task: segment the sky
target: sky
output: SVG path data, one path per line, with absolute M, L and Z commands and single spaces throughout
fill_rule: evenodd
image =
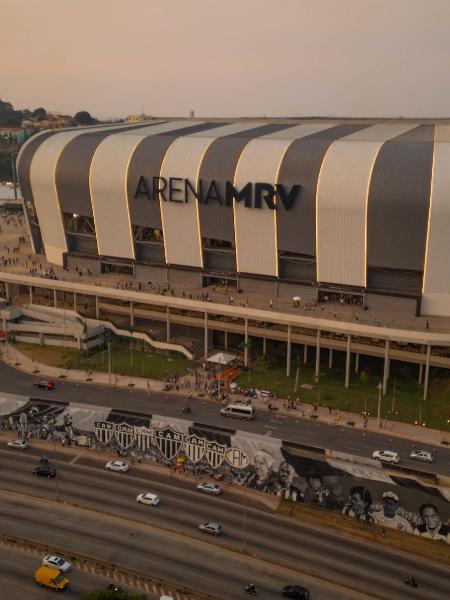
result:
M 405 117 L 450 117 L 450 0 L 0 0 L 0 98 L 9 101 L 17 108 L 43 108 L 70 114 L 84 110 L 99 118 L 124 116 L 143 112 L 156 116 L 188 116 L 192 109 L 198 117 L 278 116 Z

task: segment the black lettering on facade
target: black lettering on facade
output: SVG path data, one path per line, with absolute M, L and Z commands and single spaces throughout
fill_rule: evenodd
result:
M 155 200 L 159 200 L 159 195 L 161 195 L 161 198 L 165 201 L 167 201 L 167 199 L 164 195 L 164 193 L 163 193 L 167 186 L 167 181 L 165 178 L 159 177 L 154 176 L 152 179 L 153 187 L 153 197 Z
M 272 185 L 263 183 L 255 183 L 255 191 L 254 208 L 261 208 L 262 200 L 264 200 L 269 208 L 273 210 L 276 208 L 274 201 L 275 191 Z
M 221 204 L 219 205 L 223 205 L 223 203 L 218 185 L 216 181 L 212 180 L 210 184 L 206 194 L 203 200 L 203 203 L 206 204 L 211 200 L 216 200 Z
M 203 189 L 202 184 L 202 179 L 198 180 L 198 191 L 196 190 L 194 185 L 187 179 L 184 179 L 184 188 L 185 202 L 189 202 L 189 192 L 191 192 L 194 197 L 200 202 L 202 202 L 202 193 Z
M 148 199 L 152 200 L 151 190 L 144 176 L 140 176 L 134 197 L 135 200 L 139 195 L 146 195 Z
M 186 202 L 186 199 L 183 200 L 183 198 L 181 195 L 177 197 L 176 194 L 181 194 L 183 188 L 179 187 L 175 187 L 175 182 L 179 182 L 183 181 L 182 178 L 170 177 L 169 180 L 169 201 L 174 202 Z
M 293 185 L 287 194 L 285 188 L 282 184 L 276 184 L 276 191 L 280 198 L 285 209 L 285 210 L 289 210 L 293 205 L 298 195 L 300 189 L 300 185 Z
M 231 182 L 227 181 L 226 184 L 226 205 L 232 205 L 233 198 L 237 202 L 241 202 L 243 199 L 245 207 L 251 207 L 252 199 L 252 189 L 253 185 L 249 182 L 239 191 L 233 186 Z

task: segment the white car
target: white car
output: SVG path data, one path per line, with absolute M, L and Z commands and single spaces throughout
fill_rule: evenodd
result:
M 372 458 L 378 460 L 382 462 L 391 463 L 397 464 L 400 460 L 399 454 L 393 451 L 387 450 L 378 450 L 373 452 Z
M 6 446 L 22 450 L 29 448 L 29 444 L 26 440 L 16 439 L 16 440 L 8 442 Z
M 105 464 L 105 468 L 113 471 L 126 472 L 129 470 L 129 466 L 126 462 L 118 460 L 114 460 L 116 461 L 109 461 L 109 462 Z
M 206 482 L 202 482 L 197 485 L 197 489 L 205 493 L 211 494 L 213 495 L 217 495 L 222 493 L 222 489 L 218 484 L 214 483 Z
M 434 456 L 431 451 L 425 450 L 417 450 L 411 451 L 410 458 L 419 461 L 431 463 L 434 462 Z
M 156 506 L 160 503 L 160 499 L 158 495 L 151 493 L 141 493 L 136 497 L 136 501 L 139 503 Z
M 65 573 L 71 569 L 71 563 L 64 559 L 56 555 L 46 555 L 42 560 L 42 564 L 49 567 L 56 568 Z

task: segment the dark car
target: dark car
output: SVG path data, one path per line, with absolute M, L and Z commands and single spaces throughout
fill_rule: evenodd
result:
M 55 385 L 53 381 L 49 380 L 39 380 L 34 383 L 34 387 L 41 389 L 52 390 L 54 389 Z
M 285 597 L 294 599 L 299 600 L 309 600 L 310 596 L 310 593 L 308 589 L 301 586 L 295 585 L 286 585 L 282 590 L 282 595 Z
M 42 476 L 50 478 L 54 478 L 56 475 L 56 470 L 54 467 L 47 465 L 40 465 L 33 470 L 33 474 L 36 476 Z

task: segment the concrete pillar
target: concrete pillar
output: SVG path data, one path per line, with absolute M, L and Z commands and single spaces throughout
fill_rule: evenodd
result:
M 95 305 L 96 319 L 98 320 L 100 316 L 99 307 L 99 299 L 97 295 L 95 298 Z
M 208 355 L 208 315 L 205 311 L 204 316 L 204 356 L 205 360 L 207 359 Z
M 133 329 L 134 329 L 134 306 L 133 301 L 130 301 L 130 328 Z
M 359 360 L 360 356 L 359 353 L 356 353 L 355 362 L 355 373 L 356 375 L 359 371 Z
M 248 319 L 245 319 L 244 324 L 244 366 L 247 367 L 248 365 Z
M 33 304 L 33 287 L 31 286 L 29 286 L 29 300 L 30 304 Z
M 77 312 L 77 295 L 75 291 L 73 294 L 73 308 L 74 312 Z
M 431 346 L 427 345 L 426 361 L 425 366 L 425 372 L 424 387 L 423 400 L 427 400 L 428 391 L 429 379 L 430 364 Z
M 169 342 L 170 342 L 171 333 L 170 328 L 170 307 L 167 307 L 166 310 L 166 341 Z
M 315 372 L 315 376 L 318 377 L 319 376 L 320 364 L 320 331 L 318 328 L 317 332 L 316 345 L 316 355 Z
M 266 356 L 267 352 L 267 338 L 263 337 L 263 356 Z
M 39 332 L 39 345 L 42 346 L 44 345 L 44 336 L 43 332 Z
M 6 299 L 9 304 L 10 301 L 10 290 L 9 283 L 7 282 L 5 282 L 5 291 Z
M 386 340 L 385 345 L 384 365 L 383 376 L 383 384 L 382 391 L 383 395 L 386 395 L 387 389 L 387 384 L 389 376 L 389 368 L 390 364 L 389 355 L 389 348 L 390 344 L 389 340 Z
M 349 388 L 350 367 L 351 357 L 350 347 L 351 341 L 351 337 L 349 334 L 347 337 L 346 364 L 345 367 L 345 389 Z
M 53 291 L 53 296 L 54 306 L 56 309 L 57 305 L 57 291 L 55 288 Z
M 287 338 L 287 357 L 286 372 L 286 376 L 288 377 L 290 376 L 291 364 L 291 354 L 292 350 L 291 335 L 291 325 L 288 325 Z
M 224 348 L 227 349 L 228 349 L 228 333 L 226 330 L 224 333 Z
M 304 364 L 308 363 L 307 362 L 308 348 L 307 344 L 306 343 L 304 346 Z
M 420 363 L 419 368 L 419 374 L 418 381 L 419 385 L 421 385 L 423 381 L 423 363 Z
M 331 347 L 329 350 L 329 355 L 328 368 L 331 369 L 333 364 L 333 350 Z

